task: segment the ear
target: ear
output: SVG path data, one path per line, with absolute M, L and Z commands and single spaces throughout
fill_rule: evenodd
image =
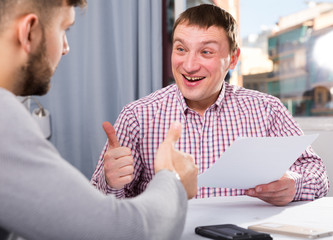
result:
M 240 50 L 239 47 L 236 51 L 231 57 L 229 68 L 232 69 L 234 69 L 236 67 L 240 54 Z
M 38 17 L 34 14 L 28 14 L 19 19 L 18 28 L 18 39 L 19 43 L 26 52 L 29 53 L 32 51 L 34 46 L 38 43 L 41 36 L 41 31 Z

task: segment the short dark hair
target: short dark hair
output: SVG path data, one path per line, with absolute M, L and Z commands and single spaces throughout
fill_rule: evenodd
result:
M 32 3 L 37 6 L 49 7 L 54 6 L 61 6 L 64 1 L 67 5 L 77 7 L 85 7 L 87 4 L 87 0 L 25 0 L 23 3 L 25 2 L 30 3 L 28 2 Z M 16 0 L 0 0 L 0 9 L 4 10 L 18 3 L 18 1 Z
M 237 23 L 233 16 L 225 10 L 217 6 L 210 4 L 202 4 L 197 6 L 189 8 L 182 13 L 180 15 L 174 24 L 173 29 L 172 36 L 172 40 L 176 27 L 180 24 L 186 23 L 185 24 L 197 26 L 201 28 L 208 28 L 212 26 L 216 26 L 224 29 L 227 35 L 229 41 L 230 51 L 231 53 L 235 53 L 239 47 L 237 37 L 238 39 L 238 28 Z
M 61 6 L 63 3 L 64 2 L 69 6 L 80 7 L 82 8 L 86 6 L 87 4 L 87 0 L 27 0 L 30 1 L 35 2 L 35 4 L 41 6 L 41 7 L 50 6 Z
M 14 11 L 16 6 L 20 7 L 24 12 L 24 8 L 28 8 L 25 10 L 34 10 L 39 16 L 43 18 L 44 21 L 47 21 L 48 17 L 51 12 L 52 8 L 61 6 L 65 3 L 69 6 L 84 8 L 87 4 L 87 0 L 23 0 L 17 1 L 19 0 L 0 0 L 0 31 L 1 33 L 2 26 L 5 20 L 6 16 L 8 16 Z M 17 5 L 20 4 L 20 6 Z

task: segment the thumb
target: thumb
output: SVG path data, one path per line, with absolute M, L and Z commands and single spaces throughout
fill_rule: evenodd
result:
M 176 143 L 179 138 L 181 134 L 181 130 L 182 126 L 180 122 L 173 122 L 170 128 L 167 133 L 165 140 L 165 142 L 168 142 L 172 144 L 173 146 Z
M 102 126 L 107 136 L 109 144 L 109 148 L 115 148 L 120 147 L 120 145 L 117 138 L 114 127 L 108 122 L 103 122 Z

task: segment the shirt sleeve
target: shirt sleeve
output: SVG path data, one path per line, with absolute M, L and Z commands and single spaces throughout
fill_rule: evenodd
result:
M 293 173 L 295 173 L 291 176 L 295 179 L 296 187 L 296 193 L 293 201 L 307 201 L 316 199 L 327 195 L 329 188 L 329 182 L 326 170 L 326 168 L 321 159 L 317 154 L 315 154 L 311 147 L 308 147 L 306 151 L 302 154 L 290 168 L 289 170 Z
M 127 184 L 122 188 L 118 190 L 113 188 L 108 185 L 105 178 L 104 167 L 104 156 L 106 152 L 108 145 L 107 141 L 102 152 L 100 156 L 95 170 L 91 179 L 91 184 L 99 190 L 105 194 L 114 194 L 118 198 L 132 197 L 136 196 L 141 193 L 145 189 L 139 189 L 136 183 L 140 182 L 140 177 L 143 166 L 142 167 L 139 151 L 139 136 L 140 128 L 137 120 L 136 119 L 135 115 L 132 111 L 125 107 L 120 114 L 114 126 L 120 145 L 131 149 L 134 162 L 134 178 L 131 183 Z
M 308 147 L 304 152 L 294 163 L 290 168 L 288 173 L 295 181 L 296 193 L 293 200 L 296 201 L 301 201 L 313 200 L 327 195 L 329 188 L 329 182 L 325 165 L 320 157 L 313 151 L 311 147 Z M 268 116 L 269 121 L 268 134 L 270 136 L 286 136 L 303 135 L 303 132 L 298 125 L 292 116 L 282 103 L 278 99 L 274 103 L 268 106 Z

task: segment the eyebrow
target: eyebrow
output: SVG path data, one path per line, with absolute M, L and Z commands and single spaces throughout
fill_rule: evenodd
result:
M 216 41 L 214 40 L 207 40 L 209 41 L 205 41 L 201 42 L 203 46 L 204 45 L 213 44 L 218 44 L 216 45 L 220 44 Z M 173 43 L 178 42 L 183 43 L 181 44 L 185 44 L 183 40 L 179 38 L 175 38 L 173 42 Z

